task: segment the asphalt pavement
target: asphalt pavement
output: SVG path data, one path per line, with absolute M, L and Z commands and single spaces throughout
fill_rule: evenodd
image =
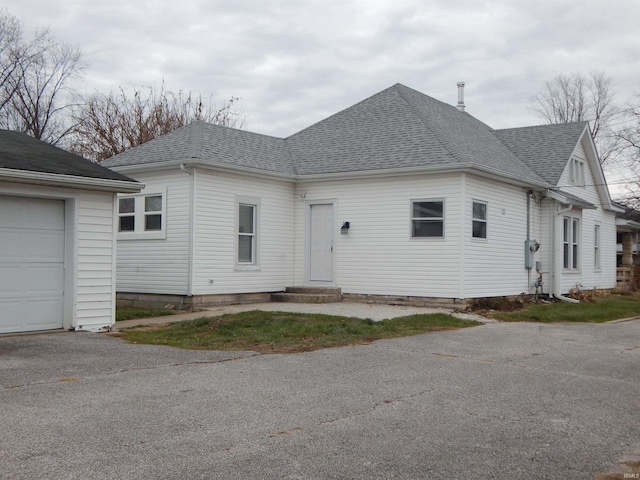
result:
M 640 320 L 599 324 L 492 323 L 470 328 L 381 341 L 368 345 L 285 355 L 261 355 L 250 352 L 188 351 L 165 347 L 127 344 L 111 335 L 78 332 L 0 337 L 0 478 L 5 479 L 574 479 L 592 479 L 600 472 L 626 472 L 624 462 L 640 455 Z

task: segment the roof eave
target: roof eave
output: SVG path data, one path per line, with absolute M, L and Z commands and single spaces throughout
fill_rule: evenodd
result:
M 107 179 L 51 173 L 20 170 L 14 169 L 0 168 L 0 180 L 13 182 L 62 187 L 81 189 L 86 189 L 124 193 L 133 193 L 138 192 L 144 188 L 144 184 L 136 181 L 131 181 Z
M 597 209 L 597 206 L 591 203 L 581 199 L 577 197 L 570 197 L 566 195 L 562 192 L 557 190 L 548 189 L 547 194 L 550 198 L 559 202 L 565 205 L 570 205 L 574 206 L 578 208 L 587 209 Z
M 616 218 L 615 222 L 616 226 L 619 231 L 640 231 L 640 222 L 635 221 L 627 219 L 620 218 Z
M 297 176 L 292 173 L 277 172 L 242 166 L 229 165 L 199 158 L 185 158 L 183 159 L 159 162 L 135 164 L 136 165 L 126 165 L 109 167 L 110 169 L 119 173 L 126 174 L 138 172 L 168 170 L 181 167 L 182 166 L 203 168 L 232 173 L 240 173 L 263 178 L 267 177 L 282 180 L 296 181 Z
M 465 164 L 463 165 L 447 165 L 391 168 L 362 171 L 346 171 L 328 173 L 314 174 L 301 174 L 297 176 L 297 181 L 324 181 L 401 176 L 405 176 L 419 174 L 469 173 L 483 177 L 519 186 L 547 189 L 549 185 L 543 182 L 538 182 L 513 175 L 507 175 L 503 172 L 484 167 L 474 164 Z

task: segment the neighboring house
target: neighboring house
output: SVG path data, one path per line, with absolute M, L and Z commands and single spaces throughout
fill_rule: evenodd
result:
M 22 133 L 0 130 L 0 333 L 56 329 L 60 328 L 95 331 L 109 329 L 114 322 L 115 302 L 116 192 L 129 193 L 139 192 L 143 185 L 127 177 Z
M 639 246 L 640 240 L 640 212 L 620 204 L 615 204 L 622 209 L 622 213 L 618 214 L 616 219 L 617 237 L 617 288 L 624 291 L 637 289 L 640 284 L 640 279 L 638 278 L 640 261 L 639 256 L 640 250 Z
M 577 285 L 584 289 L 616 287 L 615 214 L 587 122 L 494 130 L 465 112 L 462 98 L 455 108 L 407 87 L 397 84 L 285 139 L 196 122 L 109 159 L 102 164 L 145 183 L 142 193 L 119 198 L 118 273 L 117 288 L 121 299 L 210 304 L 262 299 L 289 286 L 339 286 L 347 299 L 405 301 L 435 298 L 456 300 L 535 292 L 539 269 L 544 293 L 561 296 Z

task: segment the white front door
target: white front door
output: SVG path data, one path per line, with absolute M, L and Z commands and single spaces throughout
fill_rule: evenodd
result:
M 40 330 L 62 328 L 63 324 L 65 219 L 65 201 L 5 196 L 0 196 L 0 333 Z
M 314 282 L 334 282 L 334 208 L 333 204 L 312 204 L 310 208 L 309 252 L 309 281 Z

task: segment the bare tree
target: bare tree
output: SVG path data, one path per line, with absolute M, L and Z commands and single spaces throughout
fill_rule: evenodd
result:
M 624 111 L 626 121 L 623 128 L 619 129 L 615 134 L 619 142 L 620 148 L 619 148 L 622 167 L 625 174 L 625 185 L 626 193 L 624 201 L 628 206 L 636 209 L 640 209 L 640 94 L 636 94 L 636 101 L 629 104 Z
M 57 42 L 46 29 L 37 33 L 33 42 L 23 48 L 22 59 L 17 66 L 17 73 L 6 82 L 5 95 L 12 93 L 1 118 L 6 128 L 25 132 L 37 138 L 52 144 L 57 144 L 70 133 L 69 116 L 71 105 L 71 99 L 74 93 L 72 82 L 81 76 L 84 66 L 81 62 L 81 53 L 79 49 L 70 45 Z
M 603 165 L 617 150 L 617 138 L 610 129 L 611 120 L 622 112 L 615 102 L 615 93 L 611 79 L 602 72 L 593 72 L 588 76 L 578 73 L 568 75 L 562 74 L 545 83 L 543 90 L 532 99 L 533 106 L 531 108 L 535 114 L 549 123 L 564 123 L 584 121 L 590 121 L 591 133 L 600 155 L 600 161 Z
M 75 126 L 69 148 L 73 152 L 98 162 L 167 133 L 189 123 L 194 120 L 200 120 L 225 126 L 242 128 L 245 124 L 242 114 L 235 109 L 239 98 L 233 96 L 221 107 L 215 107 L 212 102 L 205 104 L 200 95 L 180 92 L 177 94 L 167 91 L 163 83 L 159 90 L 153 87 L 133 88 L 126 90 L 120 86 L 118 93 L 103 94 L 95 93 L 76 109 L 73 116 Z
M 15 79 L 20 72 L 20 67 L 24 59 L 24 45 L 22 39 L 23 33 L 22 26 L 18 20 L 6 11 L 0 11 L 0 112 L 4 110 L 5 105 L 9 102 L 15 91 Z

